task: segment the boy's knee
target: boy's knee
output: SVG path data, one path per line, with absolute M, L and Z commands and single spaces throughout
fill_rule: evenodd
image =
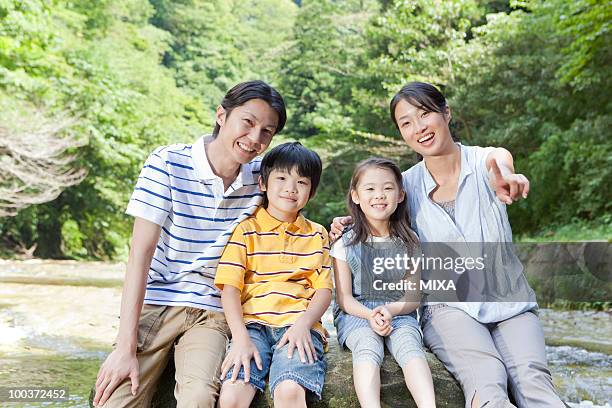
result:
M 289 402 L 296 401 L 294 402 L 300 401 L 305 399 L 305 392 L 303 387 L 296 382 L 291 380 L 284 380 L 277 385 L 274 390 L 274 399 L 277 400 Z
M 237 408 L 248 407 L 251 403 L 245 403 L 243 398 L 239 394 L 235 393 L 226 392 L 222 392 L 219 398 L 218 404 L 219 408 Z

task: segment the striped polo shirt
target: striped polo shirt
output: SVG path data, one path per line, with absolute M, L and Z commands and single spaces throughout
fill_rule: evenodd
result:
M 249 163 L 241 165 L 240 173 L 225 192 L 222 179 L 215 175 L 206 156 L 205 145 L 213 140 L 211 136 L 198 138 L 193 145 L 177 144 L 158 148 L 146 160 L 127 208 L 126 213 L 152 222 L 161 226 L 161 232 L 148 274 L 145 297 L 144 302 L 150 304 L 187 306 L 218 311 L 222 310 L 219 292 L 213 283 L 218 263 L 224 248 L 235 227 L 254 212 L 261 201 L 262 194 L 257 185 L 261 158 L 257 158 Z
M 254 215 L 241 222 L 233 233 L 223 253 L 216 275 L 215 284 L 222 289 L 225 284 L 233 286 L 241 290 L 241 300 L 245 324 L 256 323 L 274 327 L 281 327 L 291 325 L 304 313 L 317 289 L 332 289 L 331 270 L 328 235 L 324 227 L 308 220 L 300 214 L 293 223 L 283 222 L 273 217 L 263 208 L 259 208 Z M 312 327 L 326 339 L 326 332 L 319 321 Z

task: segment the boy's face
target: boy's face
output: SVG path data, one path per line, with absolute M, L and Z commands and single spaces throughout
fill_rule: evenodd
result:
M 236 162 L 242 164 L 247 163 L 266 150 L 270 143 L 276 131 L 278 123 L 278 115 L 274 109 L 265 101 L 261 99 L 251 99 L 243 104 L 234 108 L 229 115 L 226 112 L 220 105 L 217 110 L 216 120 L 220 127 L 218 138 L 222 143 L 229 156 Z
M 263 185 L 262 179 L 259 180 L 261 190 L 266 192 L 268 200 L 268 212 L 275 217 L 282 220 L 290 219 L 294 219 L 297 214 L 307 203 L 310 197 L 311 185 L 311 181 L 309 177 L 300 176 L 295 168 L 290 171 L 274 169 L 269 175 L 267 185 Z

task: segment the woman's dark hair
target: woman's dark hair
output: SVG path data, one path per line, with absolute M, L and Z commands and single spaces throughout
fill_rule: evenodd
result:
M 363 173 L 368 169 L 374 167 L 388 170 L 392 172 L 398 188 L 403 189 L 403 185 L 401 172 L 399 168 L 393 161 L 382 158 L 369 158 L 359 163 L 356 167 L 351 178 L 347 201 L 348 210 L 353 220 L 353 235 L 350 241 L 349 245 L 353 245 L 366 242 L 371 234 L 371 228 L 364 213 L 359 205 L 352 200 L 351 192 L 356 191 L 360 179 Z M 418 238 L 414 232 L 410 227 L 410 216 L 407 203 L 408 197 L 406 196 L 399 204 L 389 219 L 389 229 L 391 238 L 399 241 L 408 248 L 418 245 Z
M 305 147 L 300 142 L 289 142 L 278 145 L 266 153 L 261 163 L 260 174 L 264 186 L 267 186 L 270 174 L 274 170 L 282 170 L 290 172 L 295 169 L 300 176 L 309 178 L 311 183 L 310 198 L 313 197 L 320 181 L 322 170 L 322 161 L 317 153 Z M 267 209 L 268 203 L 267 194 L 264 193 L 263 203 L 263 207 Z
M 418 108 L 428 112 L 444 113 L 448 105 L 444 96 L 436 87 L 428 83 L 420 82 L 410 82 L 402 87 L 399 92 L 395 94 L 390 103 L 390 116 L 398 131 L 399 127 L 395 115 L 395 111 L 398 103 L 403 100 Z M 460 139 L 454 135 L 456 132 L 451 131 L 451 136 L 456 143 Z M 420 161 L 422 156 L 417 154 Z M 450 123 L 449 126 L 452 130 L 453 126 Z
M 276 135 L 283 129 L 286 122 L 286 112 L 284 100 L 278 91 L 266 83 L 260 80 L 255 80 L 237 84 L 229 90 L 221 102 L 221 106 L 226 110 L 226 119 L 230 115 L 233 109 L 244 104 L 251 99 L 261 99 L 267 102 L 270 106 L 278 114 L 278 122 L 275 133 Z M 212 134 L 215 139 L 220 129 L 219 123 L 216 123 Z

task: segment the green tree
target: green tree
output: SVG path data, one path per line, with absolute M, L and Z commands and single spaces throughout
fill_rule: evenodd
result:
M 172 34 L 172 47 L 164 54 L 164 64 L 174 71 L 178 86 L 202 101 L 203 108 L 212 115 L 217 105 L 227 90 L 237 83 L 251 79 L 260 79 L 271 81 L 276 78 L 275 72 L 279 65 L 279 58 L 290 35 L 296 8 L 294 4 L 288 0 L 150 0 L 155 8 L 154 25 Z
M 188 140 L 201 130 L 204 115 L 195 100 L 177 89 L 171 72 L 159 64 L 170 39 L 169 34 L 148 24 L 153 8 L 145 0 L 65 2 L 25 1 L 5 1 L 1 4 L 2 27 L 0 34 L 0 97 L 5 101 L 24 101 L 52 113 L 67 111 L 80 118 L 73 131 L 89 139 L 89 144 L 81 149 L 78 165 L 88 170 L 88 177 L 77 186 L 67 189 L 53 202 L 34 207 L 13 217 L 0 220 L 3 240 L 9 244 L 30 248 L 37 244 L 36 255 L 45 257 L 80 256 L 110 257 L 125 251 L 130 228 L 123 211 L 143 161 L 152 147 L 171 141 Z M 61 233 L 82 235 L 82 246 L 67 253 L 62 253 L 62 242 L 75 241 Z
M 532 180 L 532 192 L 528 201 L 510 208 L 515 232 L 530 233 L 549 230 L 555 226 L 581 220 L 593 222 L 611 212 L 612 196 L 608 187 L 612 182 L 612 145 L 608 139 L 610 123 L 610 99 L 607 94 L 611 84 L 610 49 L 604 45 L 612 40 L 605 17 L 610 11 L 585 1 L 575 2 L 555 0 L 522 3 L 523 9 L 488 16 L 488 24 L 475 31 L 475 38 L 464 51 L 463 67 L 451 90 L 455 111 L 464 123 L 463 137 L 472 143 L 505 146 L 516 155 L 518 170 L 527 174 Z

